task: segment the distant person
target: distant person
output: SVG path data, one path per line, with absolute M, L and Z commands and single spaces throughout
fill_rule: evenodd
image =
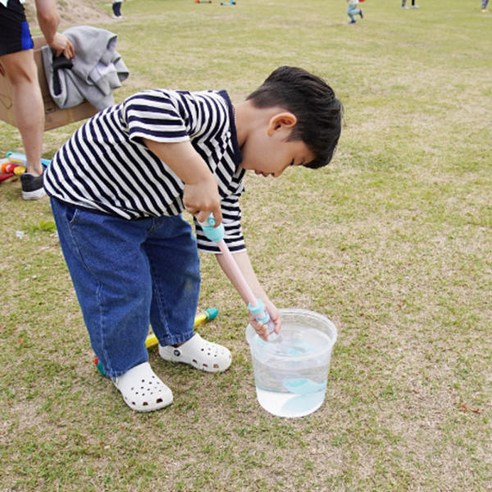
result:
M 242 232 L 240 202 L 246 172 L 277 178 L 287 169 L 324 167 L 332 158 L 341 133 L 342 106 L 329 85 L 321 79 L 297 67 L 279 67 L 244 101 L 233 106 L 226 91 L 191 92 L 162 89 L 141 91 L 89 119 L 56 154 L 46 172 L 46 190 L 50 197 L 61 247 L 74 285 L 94 352 L 128 406 L 137 412 L 157 410 L 173 403 L 172 390 L 152 371 L 145 343 L 150 323 L 159 343 L 159 356 L 167 361 L 184 363 L 207 372 L 223 372 L 231 365 L 231 353 L 227 348 L 204 339 L 193 329 L 200 291 L 200 273 L 198 249 L 216 254 L 218 264 L 239 292 L 243 289 L 217 247 L 208 239 L 197 223 L 196 238 L 183 213 L 186 209 L 200 224 L 213 213 L 217 226 L 224 222 L 225 239 L 252 293 L 262 301 L 277 334 L 281 326 L 280 313 L 261 286 L 248 256 Z M 260 337 L 268 339 L 268 327 L 250 316 L 249 320 Z
M 359 3 L 359 0 L 347 0 L 347 14 L 350 20 L 349 19 L 349 24 L 355 24 L 356 22 L 356 16 L 358 15 L 363 20 L 364 16 L 362 9 L 358 7 Z
M 6 76 L 12 86 L 13 100 L 13 108 L 17 127 L 21 136 L 27 160 L 27 172 L 21 175 L 22 198 L 26 200 L 35 200 L 41 198 L 45 195 L 43 184 L 43 169 L 41 163 L 42 145 L 45 120 L 44 107 L 33 50 L 33 42 L 23 6 L 20 0 L 0 0 L 0 72 Z M 57 32 L 60 17 L 56 7 L 55 0 L 35 0 L 37 15 L 39 26 L 48 44 L 58 55 L 62 54 L 69 59 L 74 58 L 74 48 L 71 42 L 64 35 Z
M 418 9 L 419 7 L 420 6 L 416 5 L 415 0 L 411 0 L 411 8 L 414 9 Z M 407 5 L 407 0 L 402 0 L 402 5 L 400 6 L 404 9 L 408 9 L 409 7 Z
M 115 19 L 122 19 L 123 17 L 121 13 L 122 1 L 124 0 L 114 0 L 112 4 L 112 8 L 113 14 L 112 18 Z
M 490 0 L 482 0 L 482 11 L 483 13 L 487 12 L 487 8 L 489 1 Z

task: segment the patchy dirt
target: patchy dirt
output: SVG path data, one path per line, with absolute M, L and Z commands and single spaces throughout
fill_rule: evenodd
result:
M 104 11 L 96 1 L 92 0 L 85 0 L 81 1 L 73 0 L 57 0 L 57 7 L 60 13 L 61 19 L 61 30 L 65 29 L 73 25 L 82 25 L 108 21 L 108 12 Z M 34 30 L 37 25 L 35 6 L 34 0 L 27 0 L 25 4 L 26 14 L 30 24 Z

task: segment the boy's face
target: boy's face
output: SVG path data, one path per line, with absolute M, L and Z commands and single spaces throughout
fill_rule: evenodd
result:
M 292 128 L 296 125 L 286 118 L 277 118 L 270 121 L 267 127 L 261 126 L 251 133 L 241 147 L 242 155 L 241 168 L 252 171 L 256 174 L 266 177 L 270 176 L 278 177 L 290 166 L 304 165 L 314 160 L 315 156 L 305 143 L 299 140 L 288 141 Z

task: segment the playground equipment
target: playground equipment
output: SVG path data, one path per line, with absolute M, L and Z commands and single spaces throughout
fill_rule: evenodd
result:
M 200 325 L 208 322 L 216 318 L 219 312 L 218 308 L 210 307 L 195 316 L 194 323 L 194 328 Z M 148 349 L 158 344 L 158 338 L 153 334 L 149 334 L 146 339 L 145 344 L 147 349 Z M 102 376 L 106 377 L 104 369 L 97 357 L 94 357 L 94 362 L 99 372 Z

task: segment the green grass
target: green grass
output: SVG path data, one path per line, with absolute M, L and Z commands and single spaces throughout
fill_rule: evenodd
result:
M 48 202 L 23 203 L 18 181 L 0 184 L 1 229 L 0 398 L 2 421 L 0 429 L 1 491 L 137 491 L 160 490 L 185 491 L 480 491 L 491 490 L 491 269 L 492 57 L 492 13 L 482 15 L 478 1 L 440 0 L 422 1 L 420 10 L 401 10 L 398 0 L 365 1 L 366 18 L 355 26 L 346 26 L 345 3 L 340 0 L 239 0 L 238 6 L 197 5 L 191 0 L 129 0 L 123 4 L 124 21 L 97 24 L 118 34 L 118 48 L 131 72 L 130 79 L 114 94 L 117 101 L 138 90 L 157 86 L 189 89 L 228 88 L 233 100 L 240 101 L 280 64 L 300 65 L 328 79 L 345 105 L 345 126 L 337 154 L 331 166 L 320 171 L 294 170 L 276 181 L 248 177 L 242 212 L 249 253 L 268 292 L 279 307 L 300 307 L 323 313 L 336 323 L 340 335 L 332 358 L 326 402 L 319 411 L 304 419 L 284 420 L 265 414 L 256 401 L 251 361 L 244 334 L 247 317 L 239 298 L 210 257 L 204 256 L 201 307 L 218 306 L 219 318 L 199 330 L 204 336 L 229 346 L 235 363 L 226 374 L 209 375 L 161 362 L 153 349 L 150 362 L 175 394 L 175 403 L 166 410 L 148 415 L 131 413 L 110 383 L 96 372 L 82 318 L 58 244 Z M 45 133 L 45 157 L 51 157 L 79 123 Z M 17 130 L 0 122 L 0 154 L 21 148 Z M 99 8 L 109 13 L 110 4 L 99 2 Z M 73 23 L 92 23 L 80 15 Z

